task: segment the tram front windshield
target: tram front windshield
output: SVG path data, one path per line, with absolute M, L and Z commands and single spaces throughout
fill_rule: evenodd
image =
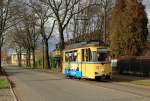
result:
M 103 49 L 103 50 L 98 49 L 98 51 L 97 52 L 93 52 L 92 57 L 93 57 L 93 61 L 98 62 L 106 62 L 110 61 L 109 51 L 108 53 L 108 51 Z
M 106 52 L 97 52 L 97 58 L 99 62 L 102 61 L 108 61 L 108 53 Z

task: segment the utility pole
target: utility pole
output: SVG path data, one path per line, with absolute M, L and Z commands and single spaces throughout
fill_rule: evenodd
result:
M 88 20 L 87 16 L 82 16 L 75 19 L 77 21 L 87 21 Z M 77 32 L 78 34 L 79 32 L 78 27 L 75 27 Z M 82 28 L 82 34 L 86 34 L 85 33 L 83 30 L 86 28 Z M 78 26 L 80 25 L 78 24 L 77 24 Z M 81 35 L 77 36 L 78 37 Z M 79 41 L 79 40 L 78 39 L 78 41 Z
M 45 46 L 44 41 L 45 40 L 42 40 L 43 50 L 42 48 L 43 54 L 43 70 L 45 66 L 44 64 L 46 63 L 44 61 L 45 59 L 44 60 L 45 56 L 44 57 L 45 51 L 44 53 L 45 49 L 44 44 Z
M 106 0 L 103 1 L 104 14 L 104 27 L 103 40 L 105 45 L 106 43 L 106 38 L 107 34 L 106 36 L 107 32 L 107 10 L 106 12 L 107 9 L 108 1 Z

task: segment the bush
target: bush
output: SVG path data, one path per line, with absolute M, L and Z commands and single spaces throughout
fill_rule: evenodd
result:
M 124 73 L 136 75 L 141 76 L 150 76 L 150 58 L 138 57 L 124 57 L 126 58 L 122 58 L 118 60 L 117 72 L 118 70 L 119 72 L 120 73 Z

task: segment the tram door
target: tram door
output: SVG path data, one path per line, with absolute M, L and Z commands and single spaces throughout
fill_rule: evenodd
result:
M 86 48 L 85 59 L 86 57 L 86 63 L 85 61 L 86 64 L 85 65 L 86 69 L 85 67 L 86 71 L 86 76 L 87 78 L 92 77 L 92 72 L 93 74 L 92 69 L 91 61 L 92 57 L 91 50 L 90 48 Z
M 82 71 L 82 76 L 85 77 L 86 77 L 86 50 L 84 49 L 82 49 L 81 54 L 81 71 L 82 69 L 81 73 Z
M 91 52 L 90 48 L 86 48 L 88 49 L 82 49 L 82 63 L 81 61 L 82 65 L 82 68 L 81 66 L 82 70 L 82 76 L 84 77 L 88 77 L 88 76 L 92 74 L 90 74 L 91 68 L 88 63 L 89 63 L 92 57 L 91 56 Z

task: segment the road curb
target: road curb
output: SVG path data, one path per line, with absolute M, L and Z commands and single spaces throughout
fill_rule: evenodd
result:
M 14 101 L 19 101 L 17 98 L 15 93 L 11 85 L 10 86 L 10 90 L 13 96 Z
M 14 101 L 19 101 L 19 99 L 18 99 L 16 94 L 13 88 L 12 82 L 9 78 L 8 75 L 4 69 L 3 68 L 4 74 L 5 72 L 6 77 L 10 84 L 10 87 L 9 87 L 13 97 Z

